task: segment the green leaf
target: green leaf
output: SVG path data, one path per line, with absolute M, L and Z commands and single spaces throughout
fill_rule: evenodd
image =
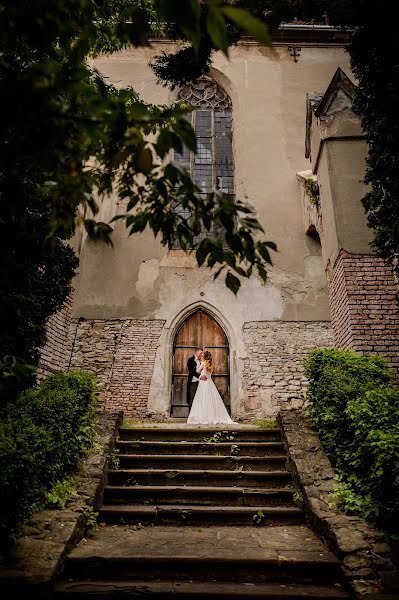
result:
M 209 253 L 209 249 L 206 238 L 200 244 L 196 251 L 196 257 L 198 265 L 201 266 L 203 265 Z
M 263 281 L 265 283 L 267 280 L 267 273 L 263 266 L 259 264 L 257 264 L 257 270 L 259 275 Z
M 258 251 L 261 256 L 264 260 L 266 262 L 271 265 L 272 265 L 272 261 L 268 250 L 265 244 L 259 243 L 258 246 Z
M 241 225 L 253 230 L 258 230 L 262 232 L 264 231 L 263 227 L 259 222 L 258 220 L 252 217 L 245 217 L 247 218 L 242 218 L 240 222 Z
M 138 157 L 137 164 L 138 169 L 143 173 L 146 175 L 150 173 L 153 167 L 153 163 L 151 150 L 148 148 L 143 148 Z
M 222 266 L 214 273 L 213 278 L 215 281 L 218 278 L 224 268 L 224 266 Z
M 181 137 L 182 141 L 187 148 L 195 153 L 197 150 L 197 140 L 195 132 L 193 128 L 190 123 L 186 120 L 182 118 L 177 121 L 175 125 L 175 130 L 177 134 Z
M 200 27 L 200 2 L 197 0 L 155 0 L 154 5 L 156 10 L 163 19 L 168 23 L 175 23 L 178 27 L 191 43 L 195 51 L 198 52 L 201 32 Z
M 130 225 L 129 235 L 133 235 L 134 233 L 141 232 L 146 228 L 148 222 L 149 214 L 147 213 L 139 213 L 134 215 L 133 215 L 127 219 L 127 225 Z M 131 217 L 131 222 L 130 220 Z
M 236 276 L 234 276 L 229 270 L 226 276 L 226 284 L 229 289 L 236 295 L 241 285 L 241 284 L 239 280 Z
M 247 277 L 247 273 L 246 272 L 243 268 L 239 266 L 236 266 L 234 267 L 236 272 L 243 277 Z
M 224 14 L 232 21 L 245 30 L 261 44 L 265 46 L 270 46 L 271 42 L 270 35 L 267 26 L 244 9 L 230 6 L 224 6 L 223 9 Z
M 113 229 L 109 224 L 102 222 L 97 222 L 92 219 L 85 219 L 84 225 L 89 237 L 94 240 L 99 240 L 103 241 L 108 245 L 113 246 L 113 243 L 110 237 L 110 233 L 112 233 Z
M 94 215 L 98 213 L 99 209 L 97 202 L 96 202 L 92 193 L 85 193 L 84 196 L 87 204 Z
M 214 6 L 209 6 L 207 16 L 207 30 L 212 41 L 215 47 L 219 49 L 228 57 L 228 49 L 227 28 L 225 19 L 222 12 L 221 8 Z
M 277 251 L 277 246 L 274 242 L 270 241 L 267 241 L 266 243 L 265 241 L 265 245 L 269 248 L 277 252 L 278 250 Z
M 129 43 L 135 46 L 148 46 L 148 37 L 150 30 L 150 28 L 146 11 L 136 6 L 128 9 L 122 13 L 120 21 L 117 27 L 117 34 L 123 42 Z
M 182 152 L 183 146 L 181 138 L 175 133 L 167 129 L 162 129 L 157 139 L 155 146 L 158 155 L 162 158 L 172 149 L 180 153 Z

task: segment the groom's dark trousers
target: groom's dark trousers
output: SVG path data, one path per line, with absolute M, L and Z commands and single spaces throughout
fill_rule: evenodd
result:
M 191 410 L 192 403 L 198 386 L 198 381 L 192 381 L 193 377 L 199 377 L 196 371 L 197 365 L 194 356 L 189 358 L 187 365 L 188 370 L 189 374 L 188 376 L 187 391 L 187 402 L 189 406 L 189 410 Z

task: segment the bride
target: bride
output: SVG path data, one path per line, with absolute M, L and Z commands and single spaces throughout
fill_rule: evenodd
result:
M 207 350 L 204 354 L 204 360 L 197 369 L 197 373 L 201 374 L 197 389 L 187 421 L 187 423 L 194 424 L 233 424 L 234 422 L 229 415 L 222 399 L 212 379 L 213 366 L 212 363 L 212 354 Z

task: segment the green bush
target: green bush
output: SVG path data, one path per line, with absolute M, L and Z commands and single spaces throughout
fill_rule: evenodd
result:
M 382 529 L 394 534 L 399 532 L 399 392 L 393 387 L 391 374 L 384 359 L 376 356 L 361 356 L 351 351 L 329 349 L 311 351 L 305 365 L 305 373 L 309 381 L 307 397 L 309 401 L 308 413 L 317 430 L 325 450 L 337 472 L 337 495 L 344 509 L 374 522 Z
M 0 517 L 1 539 L 3 543 L 17 535 L 24 520 L 45 504 L 50 491 L 57 490 L 64 479 L 77 468 L 79 459 L 91 444 L 93 435 L 93 423 L 98 401 L 98 385 L 95 376 L 89 373 L 74 371 L 69 371 L 51 376 L 35 387 L 21 394 L 16 403 L 2 408 L 0 424 L 0 497 L 2 509 Z

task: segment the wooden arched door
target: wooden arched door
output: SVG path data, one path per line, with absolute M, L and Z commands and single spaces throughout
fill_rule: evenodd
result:
M 188 417 L 187 392 L 187 381 L 188 377 L 187 362 L 189 357 L 193 355 L 195 348 L 200 347 L 212 353 L 214 368 L 213 379 L 228 410 L 230 413 L 229 374 L 229 346 L 227 338 L 220 325 L 206 311 L 199 309 L 188 317 L 180 327 L 175 337 L 173 350 L 172 393 L 172 402 L 171 417 Z

